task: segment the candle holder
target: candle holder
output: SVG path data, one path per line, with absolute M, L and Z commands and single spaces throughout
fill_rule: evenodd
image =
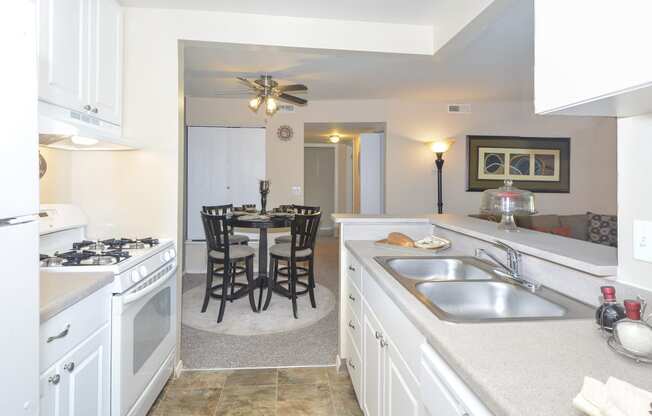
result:
M 261 214 L 266 214 L 266 210 L 267 196 L 269 194 L 270 190 L 270 181 L 268 180 L 260 180 L 259 183 L 259 191 L 261 195 Z

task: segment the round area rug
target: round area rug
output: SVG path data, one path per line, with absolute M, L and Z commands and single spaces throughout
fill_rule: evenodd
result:
M 182 315 L 182 323 L 193 328 L 218 334 L 244 336 L 263 335 L 292 331 L 310 326 L 328 315 L 335 308 L 335 297 L 329 289 L 317 283 L 315 290 L 316 308 L 312 308 L 307 294 L 298 297 L 298 320 L 293 317 L 291 300 L 274 293 L 268 309 L 259 313 L 253 312 L 247 296 L 226 304 L 223 322 L 216 323 L 220 299 L 211 299 L 206 312 L 201 314 L 205 286 L 202 284 L 187 291 L 183 294 Z M 257 303 L 259 291 L 255 290 L 255 298 Z M 265 301 L 266 289 L 263 293 L 263 302 Z

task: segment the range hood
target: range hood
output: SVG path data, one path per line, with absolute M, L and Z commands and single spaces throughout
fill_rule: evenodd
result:
M 121 134 L 121 127 L 96 118 L 85 113 L 68 109 L 39 100 L 38 106 L 39 114 L 39 144 L 46 147 L 65 150 L 78 151 L 100 151 L 133 150 L 137 148 L 132 142 L 123 138 Z

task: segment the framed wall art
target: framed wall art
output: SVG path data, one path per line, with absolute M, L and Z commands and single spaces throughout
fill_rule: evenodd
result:
M 507 179 L 511 179 L 517 187 L 535 192 L 562 193 L 570 193 L 570 138 L 519 137 L 505 136 L 481 136 L 467 135 L 468 153 L 467 158 L 468 164 L 467 191 L 482 191 L 499 187 Z

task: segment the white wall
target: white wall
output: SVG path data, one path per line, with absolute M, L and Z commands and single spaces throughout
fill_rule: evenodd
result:
M 652 289 L 652 263 L 640 261 L 633 258 L 633 221 L 638 219 L 652 221 L 652 181 L 650 177 L 650 166 L 652 166 L 652 114 L 618 119 L 618 189 L 618 230 L 619 280 L 648 289 Z

